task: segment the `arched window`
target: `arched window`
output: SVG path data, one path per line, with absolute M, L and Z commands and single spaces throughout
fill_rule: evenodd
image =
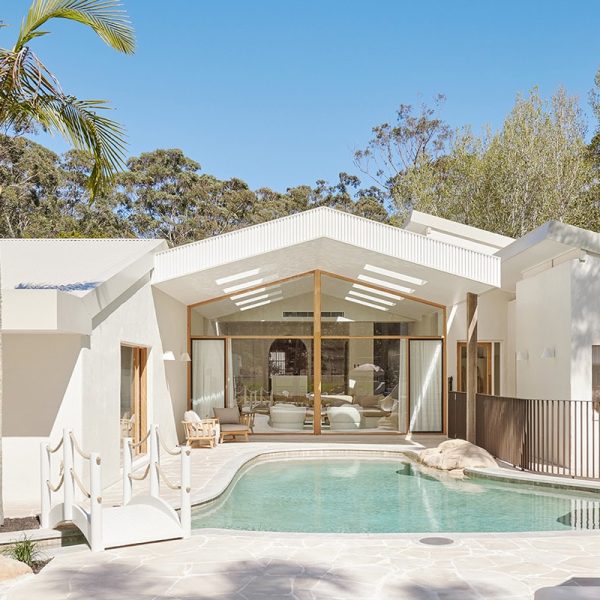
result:
M 269 351 L 269 369 L 270 375 L 307 375 L 308 353 L 307 348 L 304 342 L 298 339 L 277 339 L 271 345 Z

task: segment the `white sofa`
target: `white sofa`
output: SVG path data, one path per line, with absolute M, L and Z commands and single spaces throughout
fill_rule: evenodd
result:
M 361 428 L 362 414 L 360 407 L 353 405 L 345 405 L 343 406 L 331 406 L 327 408 L 327 414 L 331 430 L 352 430 Z
M 270 418 L 269 423 L 272 428 L 286 430 L 295 430 L 299 431 L 303 430 L 306 417 L 306 407 L 301 407 L 291 404 L 275 404 L 270 409 Z

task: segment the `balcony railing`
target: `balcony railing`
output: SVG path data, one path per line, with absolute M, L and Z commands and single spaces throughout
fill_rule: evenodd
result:
M 591 401 L 569 400 L 522 399 L 478 394 L 476 398 L 476 443 L 487 450 L 496 458 L 518 468 L 536 473 L 586 479 L 600 479 L 600 415 L 598 403 Z M 449 392 L 448 435 L 452 438 L 466 438 L 466 393 Z

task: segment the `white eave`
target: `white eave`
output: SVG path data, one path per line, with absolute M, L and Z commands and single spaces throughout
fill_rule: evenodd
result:
M 522 276 L 524 272 L 544 265 L 551 266 L 558 260 L 563 260 L 571 257 L 575 258 L 576 252 L 585 252 L 600 255 L 600 233 L 582 229 L 574 226 L 555 221 L 549 221 L 520 238 L 496 253 L 502 261 L 502 285 L 503 289 L 514 291 L 515 284 Z
M 321 207 L 164 251 L 156 255 L 152 284 L 187 304 L 223 294 L 213 284 L 217 278 L 255 267 L 259 269 L 264 283 L 318 268 L 353 278 L 362 263 L 379 260 L 382 267 L 401 270 L 409 274 L 430 281 L 437 278 L 439 290 L 451 286 L 452 278 L 458 278 L 478 291 L 500 286 L 501 265 L 499 257 L 431 238 L 421 234 L 373 221 L 330 208 Z M 438 294 L 436 301 L 448 303 L 452 300 L 449 294 Z

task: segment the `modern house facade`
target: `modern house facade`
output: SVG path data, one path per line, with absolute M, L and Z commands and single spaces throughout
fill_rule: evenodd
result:
M 215 407 L 236 406 L 253 416 L 255 433 L 372 434 L 446 433 L 448 389 L 465 390 L 467 375 L 467 296 L 477 297 L 476 387 L 483 394 L 549 399 L 600 400 L 600 234 L 550 221 L 517 241 L 415 211 L 401 229 L 326 208 L 320 208 L 171 249 L 161 240 L 1 240 L 0 249 L 2 285 L 4 494 L 7 507 L 34 502 L 39 494 L 39 442 L 58 440 L 64 427 L 73 429 L 84 447 L 102 453 L 104 482 L 111 483 L 120 477 L 119 441 L 125 434 L 140 440 L 149 423 L 156 423 L 169 441 L 181 441 L 183 413 L 190 408 L 206 418 Z

